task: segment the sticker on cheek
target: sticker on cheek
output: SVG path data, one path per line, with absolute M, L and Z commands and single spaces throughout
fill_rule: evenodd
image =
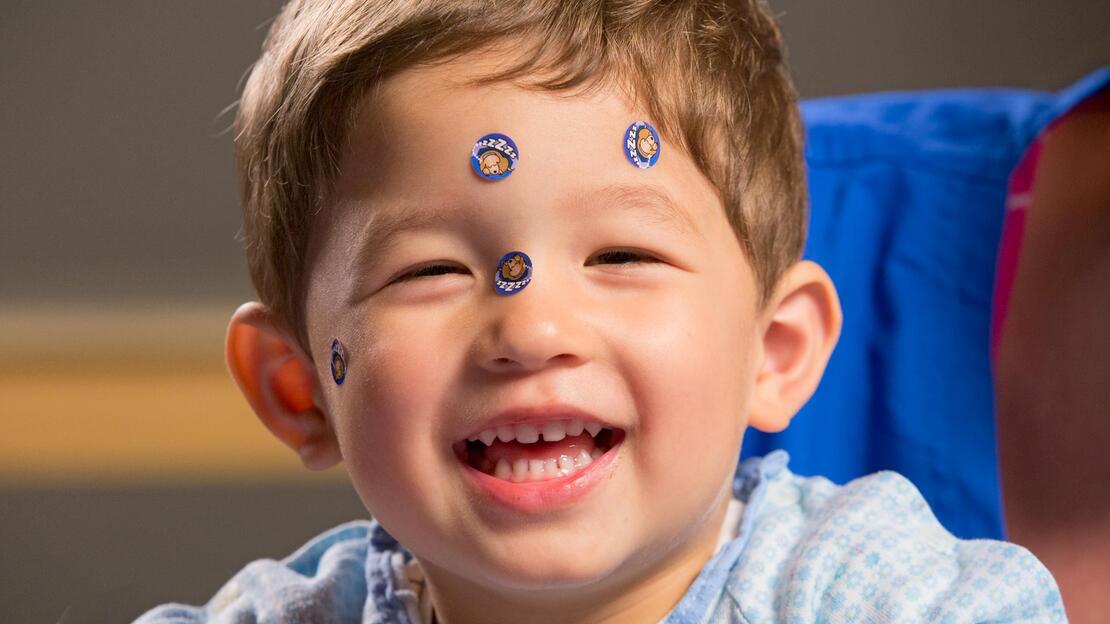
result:
M 503 295 L 511 295 L 520 291 L 528 285 L 532 278 L 532 262 L 525 252 L 513 251 L 502 256 L 494 276 L 494 283 L 496 291 Z
M 636 121 L 628 127 L 624 134 L 623 149 L 626 157 L 630 163 L 641 169 L 647 169 L 655 165 L 659 158 L 661 145 L 658 134 L 652 125 L 644 121 Z
M 347 371 L 347 366 L 345 350 L 341 342 L 337 338 L 333 340 L 331 347 L 331 371 L 333 379 L 337 385 L 343 385 Z
M 495 181 L 508 177 L 515 169 L 519 158 L 518 148 L 511 138 L 503 134 L 493 133 L 481 137 L 474 145 L 471 156 L 471 164 L 474 171 L 482 178 L 486 180 Z

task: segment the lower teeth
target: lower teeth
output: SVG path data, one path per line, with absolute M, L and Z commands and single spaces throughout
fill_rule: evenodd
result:
M 538 459 L 529 460 L 520 458 L 512 463 L 502 457 L 495 465 L 487 458 L 483 457 L 480 464 L 477 468 L 500 479 L 518 483 L 551 479 L 572 475 L 582 470 L 608 450 L 596 447 L 591 454 L 582 448 L 576 456 L 562 455 L 558 458 Z

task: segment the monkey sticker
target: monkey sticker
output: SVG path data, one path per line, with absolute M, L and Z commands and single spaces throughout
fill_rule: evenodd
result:
M 529 284 L 532 278 L 532 262 L 525 252 L 513 251 L 503 255 L 497 266 L 494 277 L 495 288 L 498 293 L 504 295 L 509 295 L 517 293 Z
M 484 136 L 477 141 L 472 149 L 471 162 L 472 168 L 481 178 L 492 181 L 500 180 L 510 175 L 517 165 L 519 154 L 516 144 L 506 134 L 492 133 Z
M 337 385 L 342 385 L 345 379 L 347 369 L 347 365 L 345 355 L 345 349 L 337 338 L 333 340 L 331 347 L 331 372 L 334 380 Z
M 645 121 L 636 121 L 628 127 L 624 135 L 623 150 L 630 163 L 641 169 L 646 169 L 655 165 L 658 161 L 660 150 L 660 140 L 655 128 Z

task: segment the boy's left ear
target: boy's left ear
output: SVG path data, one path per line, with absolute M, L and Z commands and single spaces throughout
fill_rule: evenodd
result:
M 238 307 L 229 324 L 226 339 L 226 359 L 229 371 L 258 418 L 272 434 L 297 453 L 306 467 L 315 470 L 327 469 L 341 461 L 341 454 L 336 436 L 320 404 L 319 384 L 311 358 L 304 352 L 287 324 L 266 306 L 257 302 L 250 302 Z
M 792 418 L 812 395 L 818 385 L 841 331 L 842 312 L 837 294 L 831 279 L 821 266 L 811 261 L 799 261 L 784 272 L 772 298 L 765 307 L 760 326 L 765 328 L 762 337 L 763 357 L 756 376 L 753 395 L 749 404 L 749 424 L 760 431 L 777 432 L 786 428 Z

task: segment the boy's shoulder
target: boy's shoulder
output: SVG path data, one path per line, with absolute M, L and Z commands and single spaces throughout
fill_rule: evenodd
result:
M 960 540 L 941 525 L 916 487 L 900 474 L 884 470 L 839 486 L 825 478 L 798 476 L 786 468 L 786 457 L 771 453 L 764 461 L 771 460 L 771 470 L 760 470 L 761 483 L 747 484 L 747 511 L 732 547 L 736 556 L 724 583 L 713 621 L 960 621 L 993 620 L 1051 622 L 1067 621 L 1058 590 L 1050 573 L 1029 551 L 1017 545 L 994 540 Z
M 802 477 L 787 470 L 788 455 L 779 451 L 743 462 L 737 470 L 733 494 L 745 504 L 735 538 L 721 547 L 665 622 L 852 621 L 868 622 L 965 621 L 995 620 L 1049 622 L 1066 621 L 1058 589 L 1047 569 L 1021 546 L 992 540 L 960 540 L 942 527 L 913 483 L 895 472 L 879 472 L 838 486 L 824 477 Z M 261 559 L 246 565 L 204 605 L 164 604 L 141 615 L 135 624 L 304 621 L 401 622 L 403 613 L 415 609 L 415 599 L 394 576 L 413 556 L 375 521 L 358 520 L 343 524 L 317 535 L 283 560 Z
M 314 537 L 283 560 L 261 559 L 250 562 L 225 584 L 205 605 L 197 606 L 175 603 L 163 604 L 142 614 L 133 624 L 265 622 L 363 621 L 366 606 L 368 579 L 371 560 L 401 553 L 398 545 L 375 521 L 355 520 L 332 528 Z

